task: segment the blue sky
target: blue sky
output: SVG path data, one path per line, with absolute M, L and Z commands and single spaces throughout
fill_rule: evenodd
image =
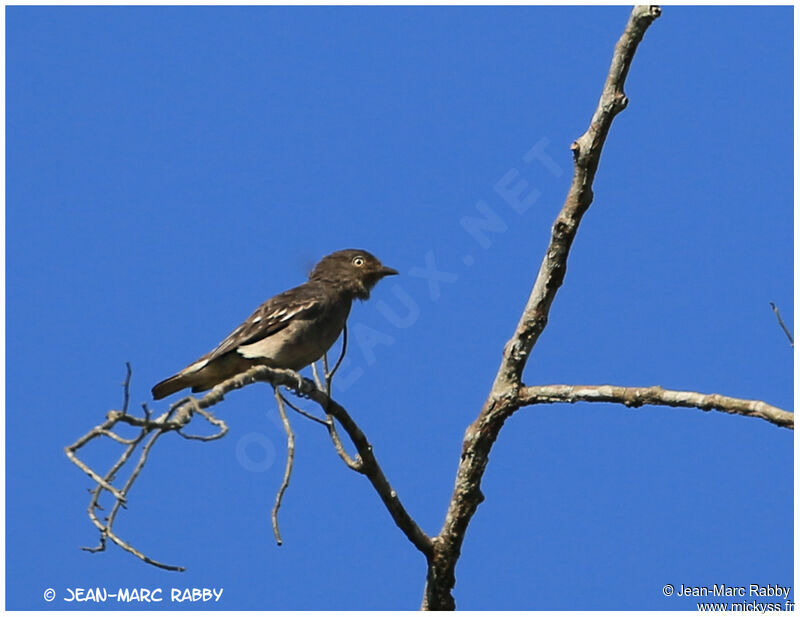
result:
M 385 472 L 419 524 L 432 536 L 441 528 L 465 429 L 478 413 L 531 286 L 571 176 L 570 143 L 585 130 L 599 96 L 614 45 L 627 19 L 629 8 L 549 8 L 9 7 L 6 11 L 6 279 L 7 283 L 6 602 L 9 609 L 143 607 L 64 602 L 69 587 L 224 588 L 214 605 L 159 604 L 156 608 L 295 609 L 413 609 L 419 606 L 425 571 L 423 559 L 398 531 L 366 480 L 343 467 L 321 427 L 295 416 L 296 468 L 281 513 L 284 547 L 275 547 L 268 515 L 283 472 L 285 443 L 269 387 L 258 384 L 231 395 L 215 410 L 231 427 L 224 440 L 203 444 L 166 436 L 156 447 L 115 526 L 119 534 L 154 558 L 188 567 L 182 574 L 156 570 L 115 547 L 96 555 L 78 550 L 98 539 L 85 513 L 91 481 L 66 460 L 62 449 L 120 405 L 125 361 L 133 364 L 132 402 L 147 401 L 151 386 L 209 350 L 266 298 L 301 282 L 316 259 L 338 248 L 364 247 L 401 272 L 352 310 L 349 358 L 333 391 L 368 435 Z M 772 300 L 793 323 L 792 216 L 792 8 L 666 8 L 637 51 L 626 89 L 631 102 L 612 127 L 594 187 L 595 201 L 576 236 L 566 280 L 524 374 L 526 383 L 657 385 L 759 399 L 792 410 L 792 351 L 769 309 Z M 690 410 L 581 403 L 522 409 L 506 424 L 492 453 L 482 489 L 486 497 L 470 527 L 457 570 L 456 602 L 461 609 L 688 609 L 692 600 L 663 596 L 663 585 L 791 585 L 793 578 L 793 433 L 758 420 Z M 495 188 L 502 178 L 524 179 L 532 205 L 518 214 Z M 461 223 L 489 207 L 499 221 L 480 243 Z M 98 444 L 82 454 L 102 469 L 118 449 Z M 434 287 L 415 273 L 427 263 L 450 275 Z M 553 159 L 549 166 L 524 157 L 536 145 Z M 44 602 L 44 589 L 56 589 L 56 601 Z

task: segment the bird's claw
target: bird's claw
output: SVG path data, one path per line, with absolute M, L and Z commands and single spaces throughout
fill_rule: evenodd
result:
M 288 387 L 298 396 L 304 396 L 308 394 L 311 390 L 308 381 L 304 378 L 298 372 L 294 371 L 290 371 L 292 378 L 297 382 L 293 385 Z

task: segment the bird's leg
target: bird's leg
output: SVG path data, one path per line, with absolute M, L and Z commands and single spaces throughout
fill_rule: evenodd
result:
M 323 384 L 320 378 L 316 363 L 316 361 L 311 363 L 313 377 L 318 389 L 323 390 Z
M 329 369 L 327 353 L 324 353 L 322 358 L 323 362 L 323 367 L 325 383 L 323 388 L 319 388 L 324 390 L 327 395 L 330 395 L 330 385 L 331 373 Z

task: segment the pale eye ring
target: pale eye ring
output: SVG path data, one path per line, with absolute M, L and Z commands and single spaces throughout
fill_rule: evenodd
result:
M 365 262 L 364 258 L 360 256 L 355 256 L 357 257 L 353 258 L 352 262 L 356 267 L 360 267 L 364 266 Z

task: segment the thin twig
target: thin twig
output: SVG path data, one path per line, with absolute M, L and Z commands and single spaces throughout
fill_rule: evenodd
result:
M 274 390 L 279 412 L 287 438 L 287 457 L 283 480 L 277 493 L 271 515 L 273 532 L 278 546 L 283 544 L 278 523 L 278 514 L 282 501 L 283 496 L 289 484 L 293 465 L 295 442 L 294 435 L 287 415 L 283 403 L 283 398 L 279 391 L 279 386 L 274 386 Z
M 110 411 L 105 422 L 93 428 L 65 449 L 65 453 L 74 464 L 90 476 L 96 485 L 90 492 L 91 496 L 87 512 L 90 519 L 100 532 L 99 544 L 94 547 L 81 547 L 86 551 L 95 552 L 104 551 L 109 538 L 117 545 L 146 562 L 163 569 L 181 571 L 185 568 L 162 563 L 149 557 L 117 536 L 113 530 L 113 524 L 119 509 L 126 506 L 127 494 L 141 472 L 156 441 L 160 436 L 174 430 L 184 438 L 206 441 L 221 438 L 228 430 L 227 425 L 207 411 L 192 397 L 185 398 L 172 405 L 169 410 L 154 420 L 146 404 L 142 405 L 144 417 L 137 417 L 127 413 L 130 400 L 130 385 L 132 373 L 130 364 L 126 362 L 126 377 L 123 383 L 123 400 L 122 411 L 114 410 Z M 103 477 L 76 456 L 75 452 L 97 437 L 106 437 L 126 447 Z M 182 430 L 191 420 L 196 412 L 219 429 L 217 433 L 205 436 L 186 434 Z M 138 461 L 121 490 L 114 487 L 112 483 L 117 474 L 131 458 L 137 448 L 149 435 L 149 440 L 145 443 Z M 112 494 L 115 501 L 108 516 L 102 522 L 96 512 L 103 509 L 99 501 L 104 490 Z M 138 434 L 131 438 L 120 437 L 113 429 L 118 422 L 139 428 Z
M 335 426 L 335 419 L 331 414 L 327 414 L 327 422 L 325 422 L 334 447 L 337 453 L 346 465 L 351 469 L 359 473 L 363 473 L 363 462 L 360 456 L 356 455 L 355 458 L 350 457 L 343 445 Z
M 777 318 L 779 324 L 788 338 L 791 345 L 793 348 L 793 337 L 785 324 L 782 319 L 778 307 L 774 303 L 770 302 L 770 305 Z
M 160 562 L 149 557 L 123 540 L 112 531 L 113 523 L 119 508 L 125 506 L 125 497 L 141 471 L 155 442 L 164 431 L 158 429 L 144 447 L 137 464 L 121 491 L 122 499 L 117 498 L 105 523 L 101 522 L 95 513 L 95 509 L 100 509 L 98 500 L 103 487 L 99 485 L 92 491 L 92 497 L 88 511 L 90 519 L 101 532 L 99 546 L 91 548 L 82 547 L 82 549 L 91 552 L 98 552 L 106 549 L 106 538 L 110 538 L 118 546 L 149 564 L 164 569 L 174 571 L 185 571 L 184 567 L 171 565 Z M 151 429 L 143 429 L 114 464 L 107 474 L 105 479 L 111 481 L 117 472 L 129 459 L 139 442 L 143 440 Z
M 358 455 L 354 458 L 350 457 L 345 448 L 338 434 L 335 424 L 335 419 L 330 413 L 326 413 L 328 431 L 335 449 L 337 453 L 346 465 L 351 469 L 358 472 L 362 472 L 363 468 L 363 460 Z M 347 326 L 345 322 L 342 335 L 342 344 L 339 356 L 332 370 L 328 371 L 327 355 L 324 356 L 325 384 L 325 391 L 328 396 L 331 396 L 332 390 L 332 380 L 336 372 L 339 368 L 345 356 L 347 347 L 348 335 Z
M 294 371 L 283 369 L 274 369 L 263 365 L 259 365 L 229 379 L 216 386 L 197 403 L 200 407 L 206 408 L 220 401 L 228 392 L 258 381 L 266 382 L 276 386 L 282 385 L 290 388 L 300 395 L 312 400 L 341 424 L 356 447 L 362 462 L 359 472 L 367 477 L 382 500 L 397 526 L 406 536 L 412 544 L 428 558 L 432 557 L 433 545 L 431 539 L 423 532 L 405 509 L 397 493 L 389 483 L 378 463 L 372 446 L 364 434 L 345 409 L 321 390 L 315 387 L 313 381 L 303 378 Z
M 335 418 L 328 413 L 325 420 L 319 418 L 297 406 L 293 403 L 281 393 L 282 401 L 296 412 L 313 421 L 323 425 L 327 428 L 335 449 L 337 453 L 347 466 L 357 472 L 361 472 L 362 464 L 360 457 L 352 458 L 346 451 L 335 427 Z
M 98 436 L 102 435 L 117 422 L 113 419 L 109 419 L 104 423 L 92 429 L 85 435 L 69 446 L 65 447 L 65 453 L 70 460 L 74 464 L 88 475 L 99 487 L 108 491 L 118 500 L 125 501 L 125 497 L 119 491 L 76 456 L 75 452 L 91 440 Z
M 88 509 L 88 514 L 90 519 L 93 523 L 101 532 L 101 545 L 93 549 L 85 547 L 81 549 L 93 552 L 104 550 L 105 546 L 104 538 L 107 534 L 107 524 L 101 523 L 98 518 L 95 511 L 97 509 L 101 509 L 98 502 L 100 495 L 104 487 L 100 482 L 91 492 L 92 497 Z M 112 466 L 106 475 L 107 480 L 111 480 L 117 472 L 125 463 L 133 452 L 138 444 L 144 437 L 147 434 L 142 430 L 133 443 L 128 446 L 120 457 Z M 125 499 L 124 494 L 119 494 L 118 498 L 115 494 L 115 505 L 124 503 Z M 105 477 L 102 482 L 106 483 Z
M 124 445 L 129 445 L 134 442 L 135 438 L 124 438 L 109 430 L 101 429 L 97 432 L 102 435 L 107 437 Z
M 126 367 L 126 375 L 125 379 L 123 383 L 123 398 L 122 413 L 127 414 L 128 407 L 130 398 L 130 392 L 129 392 L 132 375 L 132 368 L 130 362 L 126 361 L 125 365 Z
M 222 438 L 228 431 L 228 427 L 226 423 L 220 419 L 217 418 L 205 410 L 196 405 L 196 401 L 192 398 L 193 403 L 195 403 L 194 411 L 202 416 L 210 423 L 220 429 L 217 433 L 210 435 L 197 435 L 187 434 L 180 428 L 176 430 L 179 435 L 186 439 L 205 441 L 210 441 Z
M 324 357 L 325 361 L 325 372 L 326 392 L 330 397 L 332 393 L 332 381 L 333 377 L 340 366 L 346 354 L 348 335 L 347 326 L 345 322 L 342 335 L 342 344 L 340 354 L 332 370 L 328 372 L 327 361 L 327 355 Z
M 336 452 L 347 466 L 351 469 L 358 472 L 362 471 L 363 462 L 358 455 L 353 458 L 347 453 L 335 427 L 335 418 L 330 414 L 326 412 L 326 419 L 323 420 L 295 405 L 287 398 L 281 394 L 283 402 L 298 413 L 309 419 L 326 426 Z M 331 380 L 343 356 L 343 351 L 333 370 L 329 374 L 327 364 L 327 356 L 323 355 L 323 361 L 326 383 L 324 387 L 320 386 L 319 378 L 315 374 L 315 380 L 317 383 L 318 389 L 329 392 L 331 385 Z
M 105 526 L 104 535 L 111 539 L 118 546 L 149 564 L 166 570 L 175 571 L 185 571 L 185 568 L 181 566 L 174 566 L 157 561 L 149 557 L 117 536 L 112 529 L 113 521 L 122 503 L 117 501 L 107 519 L 107 522 Z M 157 429 L 145 445 L 143 449 L 138 462 L 125 485 L 122 492 L 126 495 L 136 479 L 147 461 L 150 451 L 156 441 L 165 431 Z
M 311 420 L 320 424 L 327 426 L 326 420 L 321 419 L 306 411 L 292 403 L 288 398 L 284 397 L 282 393 L 280 395 L 284 403 L 298 413 Z

